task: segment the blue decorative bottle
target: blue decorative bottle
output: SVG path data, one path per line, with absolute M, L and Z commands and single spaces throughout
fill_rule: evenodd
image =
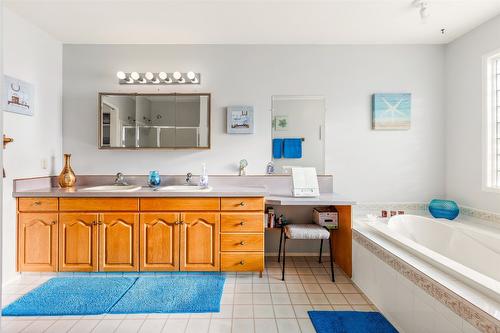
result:
M 156 187 L 160 185 L 161 181 L 161 179 L 160 175 L 158 171 L 151 171 L 149 172 L 148 181 L 148 185 L 152 187 Z
M 429 205 L 429 210 L 431 214 L 434 218 L 445 218 L 451 220 L 455 219 L 459 214 L 459 208 L 455 201 L 447 200 L 433 199 Z

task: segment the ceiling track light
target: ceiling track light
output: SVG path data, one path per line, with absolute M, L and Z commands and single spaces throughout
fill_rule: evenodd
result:
M 129 73 L 121 71 L 117 71 L 116 76 L 120 84 L 126 85 L 135 84 L 139 85 L 156 84 L 200 84 L 200 73 L 196 73 L 191 71 L 186 73 L 182 73 L 177 71 L 172 73 L 160 72 L 155 73 L 151 72 L 140 73 L 138 72 L 131 72 Z

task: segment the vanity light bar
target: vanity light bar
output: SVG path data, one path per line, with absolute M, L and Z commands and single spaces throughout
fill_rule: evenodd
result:
M 128 72 L 118 71 L 116 75 L 119 81 L 119 84 L 128 85 L 148 85 L 161 84 L 165 85 L 172 84 L 200 84 L 201 73 L 196 73 L 191 71 L 186 73 L 176 72 L 169 73 L 163 72 L 154 73 L 152 72 L 138 73 L 140 72 Z

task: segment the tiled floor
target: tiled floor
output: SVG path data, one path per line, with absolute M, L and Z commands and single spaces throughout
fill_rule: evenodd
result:
M 266 271 L 262 279 L 256 274 L 228 274 L 223 294 L 220 313 L 194 314 L 109 315 L 74 317 L 3 317 L 1 323 L 1 332 L 125 332 L 166 332 L 170 333 L 183 332 L 201 333 L 206 332 L 284 332 L 288 333 L 301 332 L 315 332 L 306 312 L 310 310 L 345 310 L 372 311 L 376 309 L 342 271 L 335 266 L 336 284 L 330 281 L 328 256 L 322 264 L 317 262 L 317 257 L 287 257 L 287 274 L 283 283 L 280 278 L 281 269 L 275 257 L 266 257 Z M 2 302 L 4 306 L 51 277 L 47 275 L 27 275 L 5 287 Z

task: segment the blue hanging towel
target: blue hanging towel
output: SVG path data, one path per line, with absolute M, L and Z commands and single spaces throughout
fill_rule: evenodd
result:
M 296 158 L 294 159 L 302 158 L 302 139 L 300 138 L 290 138 L 288 139 L 283 139 L 283 157 L 286 158 Z
M 273 138 L 273 143 L 272 147 L 273 151 L 273 158 L 276 159 L 281 159 L 283 154 L 283 139 L 279 138 L 275 138 L 274 140 Z

